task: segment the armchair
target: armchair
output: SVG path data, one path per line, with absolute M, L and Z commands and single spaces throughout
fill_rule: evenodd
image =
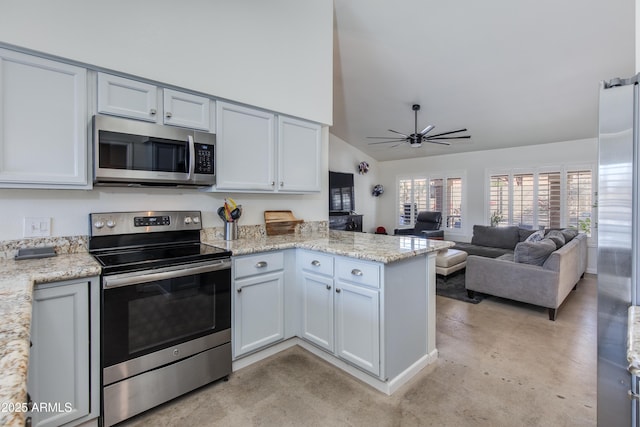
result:
M 444 239 L 444 231 L 440 229 L 442 221 L 442 216 L 441 212 L 429 211 L 423 211 L 418 213 L 414 227 L 410 229 L 394 229 L 394 235 L 414 235 L 419 237 L 423 237 L 431 239 Z

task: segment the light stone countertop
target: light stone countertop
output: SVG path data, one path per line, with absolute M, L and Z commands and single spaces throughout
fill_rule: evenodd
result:
M 231 250 L 234 256 L 277 250 L 300 248 L 360 259 L 379 262 L 387 264 L 427 253 L 434 252 L 454 246 L 454 242 L 449 241 L 433 240 L 408 236 L 398 236 L 380 235 L 365 233 L 357 233 L 346 231 L 330 231 L 307 234 L 291 234 L 275 236 L 252 236 L 230 241 L 223 240 L 220 236 L 205 235 L 202 241 L 207 244 Z
M 629 362 L 628 369 L 634 375 L 640 375 L 640 306 L 630 306 L 628 310 L 628 326 L 627 349 L 627 361 Z
M 15 254 L 15 246 L 25 246 L 20 242 L 12 242 L 6 247 L 1 246 L 0 267 L 0 404 L 7 403 L 20 404 L 26 402 L 26 387 L 33 291 L 34 284 L 60 281 L 100 275 L 101 270 L 99 265 L 85 249 L 85 237 L 63 239 L 64 246 L 56 241 L 58 256 L 50 258 L 16 261 L 8 256 Z M 316 231 L 308 233 L 268 236 L 259 233 L 246 235 L 237 240 L 227 241 L 214 230 L 205 230 L 201 242 L 230 250 L 236 256 L 276 250 L 299 248 L 383 263 L 390 263 L 452 247 L 455 243 L 448 241 L 429 240 L 408 236 L 393 236 L 341 231 Z M 22 412 L 0 412 L 0 426 L 23 426 L 26 413 Z M 60 253 L 60 247 L 73 253 Z
M 0 405 L 22 404 L 26 402 L 26 392 L 28 359 L 29 355 L 33 289 L 34 284 L 60 281 L 100 275 L 100 265 L 86 251 L 80 253 L 60 254 L 56 257 L 16 261 L 12 259 L 0 259 Z M 0 411 L 0 426 L 23 426 L 26 413 Z

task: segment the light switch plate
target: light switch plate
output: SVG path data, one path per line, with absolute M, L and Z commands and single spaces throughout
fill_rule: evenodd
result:
M 24 222 L 23 237 L 46 237 L 51 236 L 51 217 L 25 217 Z

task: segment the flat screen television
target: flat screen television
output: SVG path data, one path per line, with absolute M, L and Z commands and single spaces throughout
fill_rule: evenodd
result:
M 355 211 L 354 188 L 354 173 L 346 173 L 329 171 L 329 211 L 330 215 L 345 215 Z

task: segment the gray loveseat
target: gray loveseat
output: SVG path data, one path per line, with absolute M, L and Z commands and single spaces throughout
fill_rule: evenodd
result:
M 454 247 L 469 252 L 467 260 L 465 284 L 470 297 L 476 292 L 484 293 L 544 307 L 548 309 L 550 320 L 556 320 L 557 310 L 585 272 L 587 263 L 587 235 L 577 234 L 574 238 L 569 230 L 545 231 L 545 239 L 540 242 L 525 242 L 526 238 L 534 231 L 518 229 L 518 227 L 494 227 L 474 226 L 474 238 L 471 244 L 458 244 Z M 564 242 L 560 243 L 554 238 L 563 233 Z M 507 248 L 509 242 L 513 243 L 513 249 Z M 541 256 L 539 248 L 546 248 Z M 484 246 L 497 243 L 498 247 Z M 503 253 L 494 257 L 497 252 Z

